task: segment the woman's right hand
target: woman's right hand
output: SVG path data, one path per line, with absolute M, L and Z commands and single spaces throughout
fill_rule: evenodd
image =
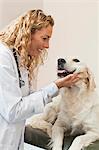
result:
M 67 87 L 69 87 L 76 83 L 79 79 L 78 74 L 71 74 L 67 76 L 56 80 L 55 83 L 56 84 L 58 88 Z

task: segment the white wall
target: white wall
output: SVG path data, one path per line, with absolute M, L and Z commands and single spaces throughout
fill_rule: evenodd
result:
M 63 56 L 68 57 L 73 56 L 78 57 L 81 61 L 86 62 L 93 72 L 98 85 L 99 86 L 98 82 L 99 80 L 98 75 L 99 77 L 99 68 L 98 70 L 99 62 L 99 55 L 98 51 L 99 51 L 98 47 L 99 43 L 98 38 L 98 10 L 99 6 L 98 5 L 98 1 L 92 0 L 44 0 L 44 10 L 49 13 L 52 14 L 55 20 L 55 23 L 53 35 L 51 42 L 50 41 L 49 57 L 45 65 L 41 71 L 38 81 L 39 81 L 39 87 L 40 87 L 45 84 L 49 83 L 49 81 L 55 80 L 56 76 L 55 72 L 56 70 L 56 59 L 59 57 Z M 44 78 L 41 78 L 41 74 L 42 76 Z
M 8 24 L 12 20 L 23 13 L 24 12 L 30 9 L 33 9 L 37 8 L 42 9 L 43 7 L 43 0 L 0 0 L 0 30 Z
M 97 27 L 98 25 L 97 29 L 98 27 L 97 34 L 97 43 L 98 47 L 97 45 L 98 57 L 98 75 L 97 79 L 98 83 L 98 92 L 99 90 L 99 0 L 98 1 L 98 3 L 97 8 L 98 6 L 97 11 L 97 15 L 98 13 L 97 20 Z

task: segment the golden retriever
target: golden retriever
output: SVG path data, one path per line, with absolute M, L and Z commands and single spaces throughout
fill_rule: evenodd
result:
M 33 116 L 33 118 L 30 124 L 34 128 L 39 128 L 46 132 L 51 137 L 52 141 L 52 150 L 62 150 L 62 149 L 64 134 L 70 133 L 68 134 L 73 135 L 80 133 L 82 133 L 80 135 L 75 138 L 70 147 L 69 150 L 80 150 L 88 146 L 93 142 L 97 140 L 99 140 L 99 99 L 95 90 L 95 84 L 93 76 L 91 72 L 87 66 L 83 63 L 82 63 L 77 59 L 73 59 L 69 61 L 66 60 L 62 58 L 61 58 L 59 59 L 58 60 L 58 64 L 57 69 L 58 67 L 57 74 L 59 78 L 60 78 L 72 73 L 78 73 L 79 75 L 80 80 L 70 87 L 65 87 L 60 89 L 59 94 L 55 99 L 54 97 L 53 102 L 52 102 L 46 105 L 43 113 L 38 115 Z

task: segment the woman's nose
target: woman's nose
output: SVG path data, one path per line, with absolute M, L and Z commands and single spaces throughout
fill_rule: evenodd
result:
M 47 43 L 44 43 L 44 48 L 49 48 L 49 42 L 45 42 Z

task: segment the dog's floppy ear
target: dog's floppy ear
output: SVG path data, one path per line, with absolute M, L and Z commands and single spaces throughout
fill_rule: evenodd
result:
M 93 91 L 96 87 L 96 86 L 93 75 L 89 68 L 87 68 L 88 78 L 88 90 Z

